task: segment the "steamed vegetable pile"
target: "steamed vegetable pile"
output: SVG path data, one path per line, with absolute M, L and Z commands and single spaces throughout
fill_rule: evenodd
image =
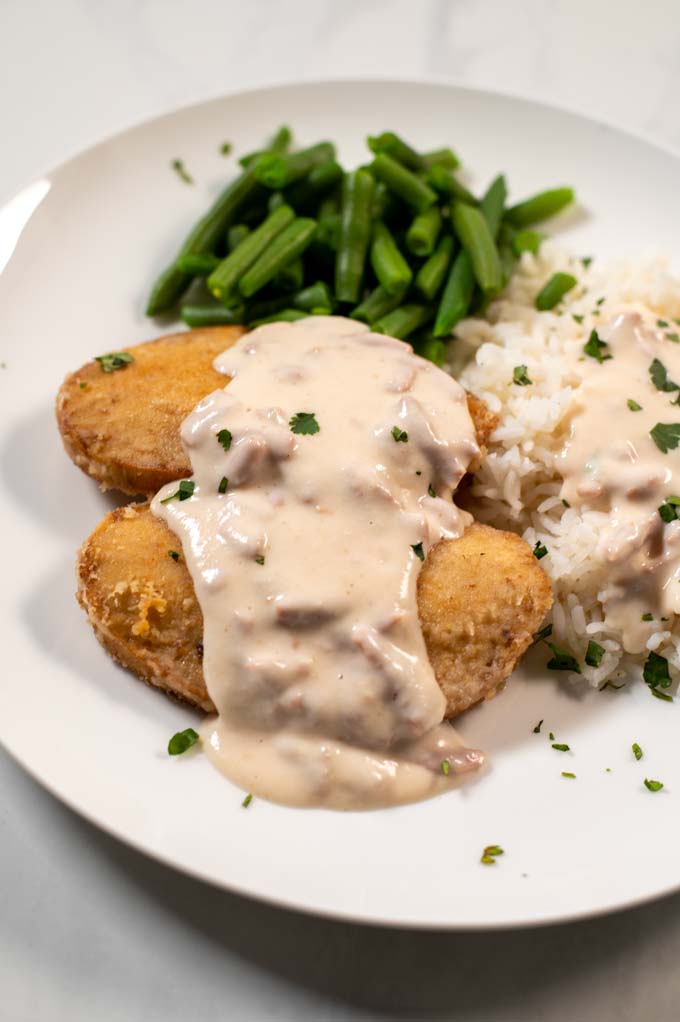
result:
M 146 311 L 151 317 L 172 309 L 190 292 L 190 302 L 181 305 L 181 318 L 190 326 L 260 323 L 335 312 L 365 322 L 377 331 L 410 341 L 419 352 L 441 365 L 445 354 L 445 341 L 461 318 L 479 311 L 504 288 L 522 251 L 537 251 L 542 237 L 532 228 L 574 201 L 571 188 L 553 188 L 508 208 L 505 177 L 498 175 L 480 198 L 472 194 L 455 174 L 461 164 L 450 147 L 421 154 L 391 131 L 367 138 L 372 162 L 348 173 L 337 163 L 335 146 L 329 141 L 291 152 L 291 130 L 282 126 L 266 148 L 240 158 L 241 174 L 228 185 L 187 237 L 174 261 L 155 282 Z

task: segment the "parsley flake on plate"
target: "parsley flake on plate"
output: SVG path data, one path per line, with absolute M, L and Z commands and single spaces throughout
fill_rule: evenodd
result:
M 172 736 L 168 744 L 168 755 L 181 755 L 185 752 L 199 741 L 199 735 L 194 729 L 190 727 Z
M 585 657 L 586 664 L 596 668 L 600 666 L 605 650 L 603 646 L 592 640 L 589 640 Z
M 576 659 L 567 651 L 552 643 L 547 643 L 553 655 L 546 665 L 547 669 L 559 671 L 572 671 L 579 674 L 582 673 L 581 668 Z
M 651 612 L 647 612 L 641 615 L 641 621 L 648 622 L 653 620 L 653 615 Z
M 391 430 L 391 434 L 395 442 L 401 442 L 405 443 L 408 442 L 408 433 L 395 425 Z
M 232 151 L 233 147 L 231 142 L 224 142 L 219 146 L 219 151 L 221 155 L 229 155 Z
M 538 723 L 533 729 L 533 733 L 537 734 L 541 732 L 541 728 L 544 721 L 542 718 Z
M 637 402 L 633 399 L 628 398 L 627 402 L 627 406 L 630 411 L 635 412 L 642 410 L 642 406 Z
M 441 762 L 441 771 L 444 776 L 448 776 L 450 771 L 450 765 L 449 760 L 443 759 Z
M 570 746 L 565 743 L 552 743 L 552 748 L 558 751 L 562 752 L 566 752 L 570 751 Z
M 601 340 L 596 330 L 593 329 L 583 349 L 585 355 L 594 359 L 600 364 L 614 357 L 604 350 L 608 347 L 607 343 Z
M 533 553 L 536 559 L 539 560 L 546 556 L 548 553 L 548 549 L 541 541 L 537 541 L 533 549 Z
M 635 758 L 638 762 L 643 756 L 643 751 L 638 743 L 633 743 L 631 748 Z
M 561 776 L 566 778 L 575 779 L 576 777 L 575 773 L 572 772 L 562 771 Z
M 127 352 L 113 352 L 104 355 L 95 357 L 95 361 L 99 362 L 101 370 L 106 373 L 110 373 L 121 369 L 135 361 L 133 356 Z
M 495 864 L 496 857 L 503 855 L 504 851 L 500 845 L 491 845 L 484 848 L 480 861 L 482 863 L 487 865 L 490 864 Z
M 411 545 L 411 548 L 414 553 L 421 561 L 425 561 L 425 556 L 423 548 L 423 544 L 424 543 L 420 542 L 414 545 Z
M 437 496 L 436 492 L 433 487 L 432 484 L 429 484 L 428 489 L 428 495 L 432 498 L 436 498 Z
M 192 480 L 185 480 L 180 481 L 178 488 L 174 493 L 160 501 L 162 505 L 176 498 L 183 501 L 189 498 L 194 494 L 195 484 Z
M 187 171 L 183 161 L 180 159 L 174 159 L 171 163 L 171 167 L 177 175 L 184 183 L 192 185 L 194 183 L 193 179 Z
M 255 562 L 259 565 L 264 565 L 265 563 L 265 559 L 264 555 L 259 555 L 255 557 Z
M 519 386 L 524 386 L 531 385 L 533 382 L 528 375 L 528 367 L 524 364 L 513 367 L 513 383 Z
M 226 493 L 228 486 L 228 477 L 222 477 L 218 486 L 218 494 L 222 494 Z
M 244 798 L 242 802 L 242 807 L 247 808 L 251 803 L 253 799 L 252 793 L 248 793 Z
M 225 452 L 229 451 L 232 441 L 232 433 L 226 428 L 218 431 L 216 438 L 218 442 L 223 448 Z
M 659 450 L 663 453 L 668 453 L 669 450 L 676 450 L 680 441 L 680 423 L 657 423 L 650 432 L 650 435 Z
M 289 427 L 294 434 L 303 435 L 313 435 L 319 432 L 320 428 L 314 412 L 298 412 L 289 419 Z
M 664 783 L 657 780 L 655 780 L 644 778 L 644 784 L 647 789 L 652 792 L 657 792 L 664 788 Z

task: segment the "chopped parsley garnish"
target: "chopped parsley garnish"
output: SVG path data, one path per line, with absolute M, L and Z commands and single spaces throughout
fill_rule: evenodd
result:
M 551 730 L 549 733 L 549 739 L 550 741 L 554 741 L 555 740 L 555 736 L 553 732 Z
M 87 382 L 83 381 L 80 381 L 79 386 L 79 388 L 83 390 L 87 388 Z
M 441 771 L 444 776 L 448 776 L 450 771 L 450 762 L 446 759 L 441 760 Z
M 668 688 L 673 683 L 669 673 L 667 658 L 663 657 L 652 651 L 649 655 L 644 665 L 643 672 L 643 678 L 646 684 L 655 691 L 658 688 Z
M 599 307 L 605 302 L 606 298 L 607 297 L 603 296 L 596 300 L 596 306 Z
M 175 561 L 176 562 L 180 561 L 179 560 L 180 556 L 179 552 L 178 552 L 174 550 L 169 550 L 168 553 L 169 557 Z
M 95 361 L 99 362 L 103 372 L 110 373 L 121 369 L 135 361 L 133 356 L 127 352 L 114 352 L 95 357 Z
M 248 793 L 243 800 L 242 805 L 243 808 L 248 808 L 248 807 L 251 803 L 253 799 L 253 797 L 252 793 Z
M 572 671 L 579 674 L 582 673 L 581 668 L 576 659 L 569 652 L 564 650 L 552 643 L 547 643 L 554 656 L 547 663 L 547 669 L 559 671 Z
M 650 688 L 651 695 L 660 700 L 669 702 L 673 702 L 673 697 L 665 693 L 660 691 L 656 688 Z
M 528 375 L 527 366 L 523 364 L 516 366 L 513 370 L 513 383 L 519 386 L 524 386 L 531 385 L 533 382 Z
M 195 484 L 192 480 L 181 480 L 177 489 L 174 493 L 160 501 L 162 505 L 176 498 L 183 502 L 194 494 Z
M 259 565 L 264 565 L 265 561 L 265 559 L 264 555 L 259 555 L 255 557 L 255 562 Z
M 538 723 L 533 729 L 533 733 L 537 734 L 541 732 L 541 728 L 545 720 L 541 719 Z
M 680 440 L 680 423 L 657 423 L 650 432 L 651 436 L 659 450 L 663 453 L 676 449 Z
M 561 752 L 565 752 L 570 751 L 570 746 L 565 743 L 552 743 L 552 748 L 556 750 Z
M 504 850 L 498 845 L 491 845 L 484 848 L 480 861 L 482 864 L 494 864 L 497 857 L 504 854 Z
M 641 616 L 641 620 L 645 622 L 648 622 L 653 620 L 653 614 L 650 612 L 646 612 Z
M 644 778 L 644 784 L 647 789 L 652 792 L 657 792 L 664 788 L 664 783 L 657 780 L 655 780 Z
M 289 427 L 294 434 L 305 435 L 312 435 L 318 433 L 320 429 L 314 412 L 299 412 L 292 416 L 289 422 Z
M 667 339 L 674 343 L 680 343 L 680 335 L 676 332 L 672 332 L 666 334 Z
M 223 142 L 219 148 L 220 155 L 226 155 L 230 154 L 233 148 L 232 143 L 228 142 Z
M 561 776 L 566 778 L 575 779 L 576 777 L 575 773 L 572 772 L 562 771 Z
M 572 314 L 572 317 L 575 322 L 580 325 L 583 323 L 584 317 L 583 315 L 577 314 Z
M 586 664 L 596 668 L 600 666 L 605 650 L 603 646 L 592 640 L 589 640 L 585 657 Z
M 588 256 L 586 257 L 582 257 L 581 260 L 582 264 L 586 269 L 590 266 L 593 261 L 594 257 Z
M 657 319 L 656 324 L 658 328 L 663 329 L 667 328 L 670 325 L 668 321 L 661 319 Z
M 225 452 L 229 451 L 232 440 L 232 433 L 226 428 L 218 431 L 216 438 L 218 442 L 223 448 Z
M 222 494 L 226 493 L 228 486 L 228 477 L 222 477 L 218 486 L 218 493 Z
M 411 545 L 411 548 L 416 556 L 423 562 L 425 558 L 422 541 L 414 545 Z
M 671 496 L 666 499 L 665 503 L 658 507 L 658 512 L 664 523 L 669 523 L 675 520 L 680 516 L 679 512 L 680 508 L 680 499 L 676 496 Z
M 635 758 L 638 762 L 643 756 L 643 751 L 638 743 L 633 743 L 631 748 Z
M 395 442 L 401 442 L 405 443 L 408 442 L 408 433 L 395 425 L 391 430 L 391 434 Z
M 593 329 L 586 344 L 583 347 L 584 354 L 594 359 L 601 364 L 605 361 L 612 359 L 613 355 L 602 350 L 607 348 L 607 343 L 601 340 L 595 329 Z
M 602 686 L 600 686 L 599 691 L 603 691 L 607 689 L 619 690 L 625 687 L 624 684 L 618 685 L 614 684 L 611 680 L 606 680 Z
M 565 508 L 570 508 L 571 506 L 570 504 L 566 499 L 562 498 L 562 503 Z
M 669 393 L 680 390 L 680 385 L 668 378 L 668 374 L 665 366 L 659 359 L 655 358 L 649 366 L 649 374 L 652 382 L 658 390 Z
M 428 487 L 428 495 L 432 498 L 436 498 L 437 495 L 431 483 Z
M 541 542 L 537 541 L 533 549 L 533 553 L 536 559 L 539 560 L 546 556 L 548 554 L 548 550 L 546 546 Z
M 628 398 L 627 402 L 627 406 L 631 412 L 636 412 L 642 410 L 642 406 L 637 402 L 633 399 Z
M 199 741 L 199 734 L 191 727 L 173 735 L 168 744 L 168 751 L 169 755 L 179 755 L 185 752 Z
M 537 643 L 549 637 L 552 633 L 553 627 L 551 623 L 545 626 L 534 635 L 533 639 L 533 643 Z
M 176 159 L 171 162 L 171 167 L 182 181 L 187 184 L 194 184 L 193 178 L 189 174 L 186 169 L 184 163 L 181 159 Z

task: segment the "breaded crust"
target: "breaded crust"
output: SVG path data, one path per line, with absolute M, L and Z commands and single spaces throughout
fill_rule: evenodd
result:
M 118 489 L 125 493 L 151 495 L 167 482 L 190 475 L 190 467 L 180 441 L 180 424 L 199 401 L 215 389 L 224 387 L 226 378 L 211 367 L 214 358 L 234 343 L 244 332 L 242 328 L 226 326 L 187 331 L 123 349 L 134 356 L 134 362 L 114 372 L 104 372 L 97 361 L 91 361 L 67 377 L 59 390 L 56 407 L 58 425 L 68 454 L 78 467 L 97 481 L 103 489 Z
M 553 602 L 552 585 L 526 542 L 517 535 L 475 523 L 458 540 L 440 543 L 431 550 L 418 579 L 418 604 L 421 623 L 430 661 L 447 700 L 447 713 L 451 718 L 484 698 L 490 698 L 508 677 L 531 642 Z
M 551 585 L 526 543 L 517 536 L 474 523 L 459 540 L 440 542 L 430 553 L 421 570 L 418 585 L 418 609 L 430 660 L 447 700 L 447 716 L 452 717 L 495 692 L 513 670 L 552 603 Z M 213 708 L 204 683 L 201 663 L 203 624 L 191 578 L 181 555 L 177 563 L 168 553 L 178 549 L 178 539 L 164 523 L 150 512 L 148 504 L 136 504 L 109 513 L 82 547 L 78 559 L 78 597 L 101 643 L 115 659 L 149 683 L 207 711 Z
M 190 475 L 191 468 L 180 441 L 180 424 L 203 397 L 227 384 L 227 378 L 214 370 L 212 364 L 215 357 L 234 343 L 245 331 L 240 327 L 211 327 L 171 335 L 124 349 L 135 357 L 133 363 L 117 371 L 105 373 L 98 362 L 91 361 L 66 378 L 57 396 L 57 420 L 66 451 L 76 465 L 98 482 L 102 489 L 117 489 L 127 494 L 152 496 L 165 484 Z M 470 395 L 467 403 L 476 429 L 479 445 L 483 450 L 498 420 L 481 400 Z

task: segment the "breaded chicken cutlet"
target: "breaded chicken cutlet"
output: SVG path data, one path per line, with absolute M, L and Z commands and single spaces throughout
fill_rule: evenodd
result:
M 67 452 L 78 466 L 103 487 L 150 496 L 166 483 L 190 475 L 190 465 L 180 442 L 180 424 L 200 400 L 225 384 L 226 378 L 212 367 L 214 358 L 237 341 L 244 331 L 237 327 L 214 327 L 172 335 L 126 349 L 134 360 L 116 372 L 105 372 L 95 360 L 65 379 L 57 399 L 57 418 Z M 453 717 L 501 688 L 530 643 L 552 603 L 551 585 L 526 543 L 514 535 L 474 523 L 460 539 L 442 541 L 428 554 L 418 579 L 418 610 L 430 661 L 447 701 L 447 717 Z M 175 535 L 141 503 L 109 513 L 81 548 L 78 561 L 78 597 L 100 641 L 113 657 L 147 682 L 207 711 L 213 710 L 202 675 L 203 620 L 190 576 L 181 556 L 177 561 L 168 555 L 178 544 Z M 482 452 L 498 421 L 481 400 L 468 395 L 468 406 Z

